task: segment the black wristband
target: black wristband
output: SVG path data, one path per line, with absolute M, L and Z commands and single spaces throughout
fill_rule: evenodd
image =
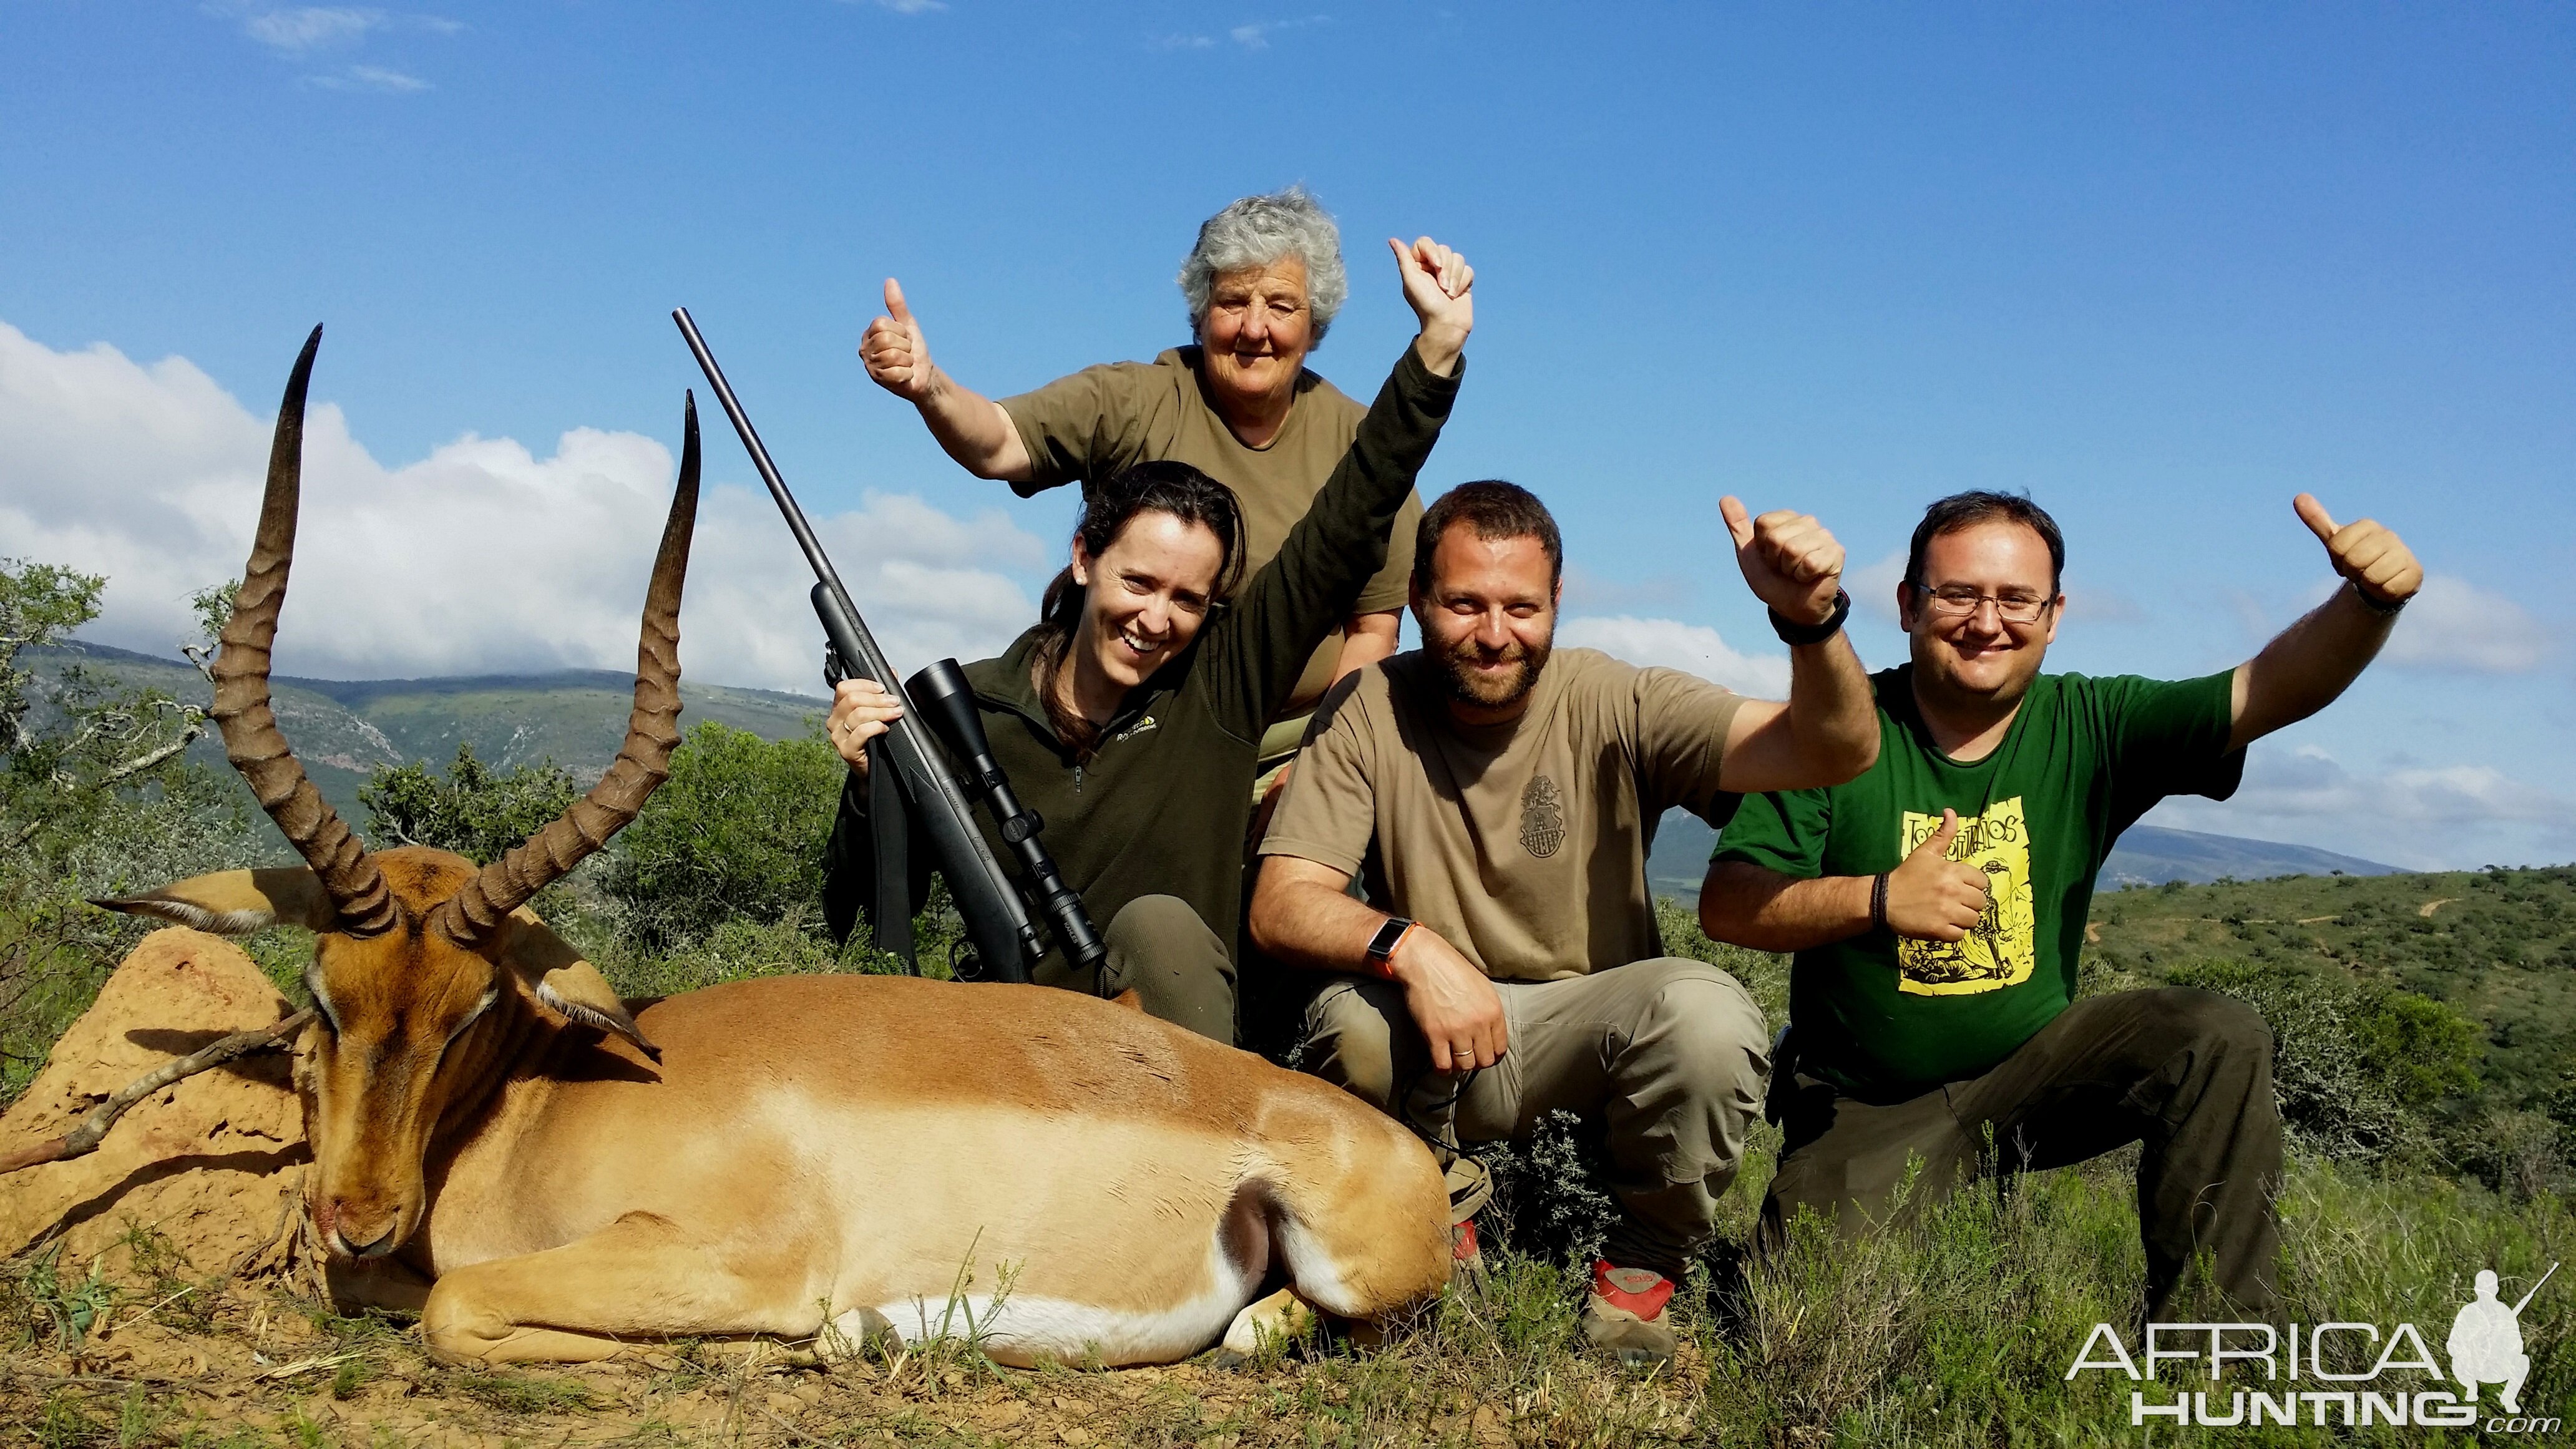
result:
M 2364 607 L 2383 617 L 2393 617 L 2403 610 L 2409 600 L 2403 599 L 2386 600 L 2376 597 L 2357 582 L 2347 581 L 2353 592 Z
M 1816 644 L 1827 640 L 1842 629 L 1850 611 L 1851 601 L 1847 591 L 1838 589 L 1833 610 L 1825 620 L 1813 625 L 1797 624 L 1787 619 L 1775 609 L 1767 610 L 1771 624 L 1781 641 L 1793 647 Z
M 1870 921 L 1873 931 L 1884 931 L 1888 929 L 1887 912 L 1887 903 L 1891 872 L 1881 872 L 1873 880 L 1870 907 Z

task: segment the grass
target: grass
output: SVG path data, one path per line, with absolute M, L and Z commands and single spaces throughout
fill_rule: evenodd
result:
M 0 1449 L 222 1449 L 534 1444 L 671 1446 L 1070 1443 L 1221 1446 L 1623 1444 L 1930 1446 L 2133 1443 L 2125 1377 L 2065 1371 L 2097 1322 L 2131 1330 L 2143 1273 L 2126 1156 L 1955 1195 L 1905 1229 L 1847 1246 L 1804 1224 L 1787 1253 L 1753 1262 L 1743 1253 L 1779 1138 L 1760 1127 L 1721 1211 L 1720 1242 L 1674 1301 L 1682 1358 L 1665 1371 L 1631 1373 L 1579 1350 L 1580 1251 L 1608 1205 L 1577 1132 L 1562 1122 L 1499 1162 L 1486 1289 L 1449 1295 L 1379 1349 L 1328 1334 L 1269 1346 L 1244 1369 L 996 1369 L 962 1326 L 946 1342 L 865 1353 L 829 1371 L 800 1366 L 783 1347 L 750 1354 L 680 1343 L 630 1365 L 457 1370 L 427 1360 L 413 1324 L 382 1316 L 341 1317 L 268 1288 L 212 1278 L 139 1230 L 99 1265 L 64 1272 L 41 1254 L 0 1269 Z M 2123 892 L 2099 898 L 2088 989 L 2223 977 L 2285 1012 L 2331 982 L 2348 1048 L 2405 1112 L 2471 1136 L 2515 1114 L 2552 1122 L 2548 1072 L 2569 1066 L 2556 1012 L 2575 1009 L 2552 912 L 2576 912 L 2576 879 L 2567 872 L 2498 872 L 2447 877 L 2291 881 Z M 2561 1173 L 2465 1175 L 2437 1154 L 2354 1161 L 2311 1150 L 2297 1155 L 2284 1197 L 2285 1284 L 2299 1321 L 2413 1322 L 2438 1347 L 2480 1267 L 2503 1274 L 2510 1297 L 2576 1249 Z M 649 956 L 588 929 L 578 908 L 555 915 L 628 994 L 656 994 L 755 975 L 884 967 L 821 943 L 806 923 L 725 924 L 685 949 Z M 2576 1287 L 2564 1269 L 2522 1319 L 2535 1366 L 2525 1405 L 2576 1419 Z M 2410 1106 L 2401 1072 L 2426 1017 L 2385 1011 L 2384 988 L 2440 1002 L 2481 1035 L 2474 1094 L 2440 1072 Z M 1667 909 L 1667 943 L 1736 972 L 1777 1024 L 1787 1008 L 1784 961 L 1715 945 Z M 2236 1430 L 2256 1442 L 2446 1443 L 2442 1430 Z
M 860 1360 L 830 1372 L 688 1346 L 642 1365 L 458 1370 L 428 1363 L 410 1326 L 380 1317 L 339 1318 L 235 1287 L 205 1333 L 168 1336 L 245 1367 L 216 1385 L 177 1385 L 138 1340 L 122 1361 L 116 1332 L 81 1357 L 26 1347 L 0 1360 L 0 1426 L 0 1446 L 369 1446 L 382 1442 L 730 1445 L 1076 1443 L 1161 1445 L 1951 1445 L 2132 1443 L 2126 1377 L 2065 1372 L 2096 1322 L 2133 1332 L 2140 1265 L 2124 1164 L 2108 1161 L 2028 1179 L 2012 1191 L 1967 1190 L 1925 1213 L 1915 1229 L 1842 1246 L 1808 1223 L 1779 1260 L 1691 1277 L 1672 1310 L 1686 1337 L 1680 1363 L 1660 1372 L 1625 1371 L 1578 1350 L 1570 1266 L 1501 1246 L 1485 1291 L 1451 1294 L 1379 1350 L 1331 1337 L 1290 1344 L 1241 1371 L 1197 1365 L 1127 1372 L 995 1369 L 961 1340 Z M 2576 1216 L 2556 1197 L 2516 1201 L 2440 1179 L 2396 1179 L 2301 1162 L 2282 1201 L 2291 1246 L 2285 1282 L 2300 1321 L 2412 1322 L 2438 1346 L 2478 1267 L 2494 1267 L 2516 1293 L 2552 1261 L 2576 1259 Z M 2536 1297 L 2522 1320 L 2536 1367 L 2524 1403 L 2547 1414 L 2576 1408 L 2576 1290 Z M 2265 1443 L 2443 1443 L 2436 1431 L 2302 1428 L 2238 1436 Z M 283 1381 L 250 1379 L 250 1349 L 274 1359 L 334 1361 Z M 2405 1388 L 2434 1387 L 2398 1370 Z

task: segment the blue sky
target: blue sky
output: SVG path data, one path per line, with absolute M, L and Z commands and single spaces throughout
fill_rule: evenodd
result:
M 581 527 L 573 515 L 493 516 L 510 491 L 665 470 L 678 410 L 691 370 L 664 313 L 690 305 L 811 508 L 844 516 L 842 551 L 884 549 L 884 607 L 919 612 L 921 648 L 990 643 L 1043 582 L 1070 516 L 1063 494 L 1024 504 L 955 470 L 853 357 L 882 276 L 902 276 L 943 366 L 995 394 L 1184 340 L 1173 271 L 1199 219 L 1237 194 L 1302 180 L 1344 223 L 1354 296 L 1314 365 L 1355 393 L 1372 389 L 1409 329 L 1377 239 L 1429 231 L 1479 265 L 1480 322 L 1466 397 L 1426 481 L 1510 475 L 1559 508 L 1575 572 L 1568 613 L 1641 655 L 1715 637 L 1758 662 L 1778 654 L 1719 544 L 1718 494 L 1819 513 L 1871 580 L 1929 498 L 1966 485 L 2028 489 L 2066 525 L 2076 603 L 2053 663 L 2177 676 L 2229 666 L 2316 596 L 2328 574 L 2287 501 L 2299 489 L 2397 526 L 2447 590 L 2342 706 L 2259 749 L 2246 801 L 2158 818 L 2419 865 L 2576 857 L 2571 558 L 2576 499 L 2576 12 L 2561 6 L 1349 7 L 1229 5 L 536 4 L 398 9 L 5 0 L 0 17 L 0 321 L 19 335 L 0 479 L 58 506 L 0 511 L 0 555 L 58 548 L 149 576 L 101 636 L 149 643 L 183 572 L 235 543 L 164 554 L 106 537 L 172 505 L 135 436 L 200 438 L 224 492 L 306 326 L 331 324 L 315 395 L 339 409 L 358 486 L 445 517 L 446 534 L 384 515 L 364 537 L 424 553 L 398 576 L 507 614 L 525 565 L 481 562 L 481 536 Z M 592 644 L 484 615 L 433 657 L 366 609 L 314 672 L 619 660 L 642 550 L 621 544 Z M 714 647 L 698 677 L 771 684 L 811 630 L 791 613 L 774 644 Z M 743 533 L 743 569 L 793 568 L 785 534 Z M 1874 664 L 1901 658 L 1899 637 L 1865 610 L 1855 637 Z M 126 391 L 92 411 L 61 403 L 56 374 Z M 712 480 L 750 481 L 730 438 L 715 437 Z M 199 421 L 147 426 L 140 399 Z M 95 445 L 62 418 L 105 418 Z

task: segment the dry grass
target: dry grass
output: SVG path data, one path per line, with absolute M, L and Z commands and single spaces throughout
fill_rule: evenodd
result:
M 379 1317 L 342 1318 L 271 1288 L 205 1280 L 138 1231 L 99 1277 L 105 1308 L 76 1336 L 60 1330 L 62 1301 L 90 1284 L 86 1275 L 46 1276 L 22 1260 L 0 1298 L 0 1447 L 390 1449 L 397 1445 L 1303 1445 L 1952 1444 L 2129 1442 L 2126 1379 L 2062 1376 L 2093 1322 L 2133 1323 L 2140 1265 L 2123 1164 L 2115 1161 L 1958 1196 L 1913 1230 L 1846 1246 L 1811 1231 L 1780 1261 L 1695 1275 L 1673 1309 L 1686 1335 L 1681 1361 L 1655 1374 L 1624 1371 L 1580 1351 L 1570 1270 L 1508 1249 L 1483 1293 L 1451 1295 L 1381 1350 L 1331 1340 L 1282 1345 L 1242 1369 L 1194 1363 L 1118 1371 L 998 1369 L 962 1342 L 935 1343 L 825 1371 L 789 1346 L 673 1345 L 643 1362 L 473 1371 L 429 1363 L 410 1324 Z M 2398 1182 L 2303 1165 L 2283 1201 L 2299 1317 L 2417 1322 L 2437 1344 L 2479 1266 L 2524 1283 L 2549 1261 L 2576 1256 L 2576 1221 L 2558 1198 L 2513 1202 L 2434 1179 Z M 2576 1384 L 2576 1292 L 2541 1294 L 2523 1320 L 2537 1368 L 2525 1404 L 2564 1414 Z M 2385 1433 L 2389 1442 L 2440 1442 L 2414 1429 Z M 2323 1442 L 2326 1431 L 2300 1429 L 2279 1442 Z M 1749 1219 L 1749 1194 L 1738 1190 L 1729 1209 Z

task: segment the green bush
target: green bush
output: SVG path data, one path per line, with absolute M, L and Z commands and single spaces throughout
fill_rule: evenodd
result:
M 208 728 L 204 708 L 157 690 L 124 688 L 113 677 L 73 664 L 42 677 L 22 665 L 25 651 L 45 649 L 97 614 L 105 581 L 51 566 L 0 559 L 0 1105 L 22 1091 L 63 1029 L 88 1005 L 116 962 L 153 924 L 96 910 L 85 899 L 143 889 L 207 870 L 258 863 L 277 849 L 274 838 L 253 827 L 245 793 L 235 782 L 188 763 L 185 752 Z
M 2169 984 L 2211 990 L 2247 1002 L 2263 1016 L 2274 1037 L 2273 1080 L 2285 1127 L 2293 1146 L 2341 1162 L 2366 1163 L 2419 1155 L 2434 1146 L 2434 1122 L 2427 1108 L 2476 1092 L 2483 1038 L 2474 1024 L 2449 1007 L 2418 994 L 2351 977 L 2333 967 L 2212 960 L 2176 967 L 2164 976 Z
M 582 794 L 582 787 L 551 759 L 497 773 L 481 761 L 469 743 L 462 743 L 443 780 L 423 762 L 378 767 L 358 793 L 369 814 L 369 833 L 377 845 L 410 844 L 453 851 L 481 864 L 491 863 L 554 820 Z
M 768 924 L 796 915 L 819 922 L 822 859 L 846 767 L 818 730 L 802 738 L 775 742 L 710 721 L 690 731 L 672 760 L 670 777 L 621 836 L 603 888 L 626 918 L 639 943 L 656 953 L 694 942 L 729 918 Z

